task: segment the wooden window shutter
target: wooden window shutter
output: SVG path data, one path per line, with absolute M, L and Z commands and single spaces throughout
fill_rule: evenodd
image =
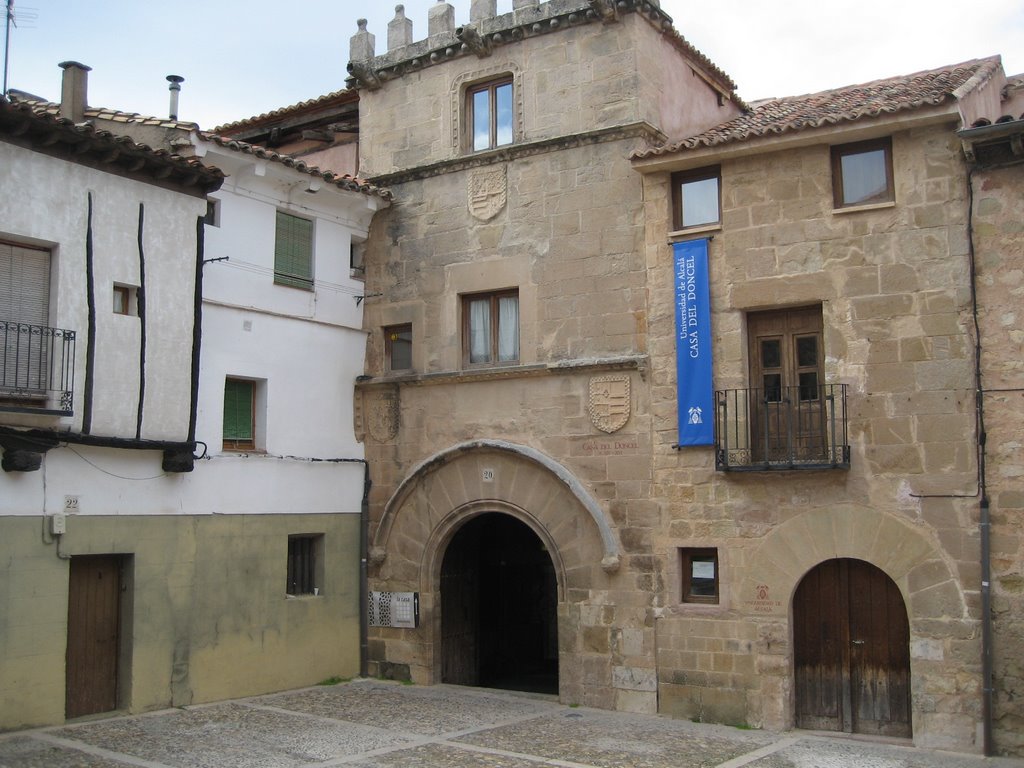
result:
M 48 326 L 48 317 L 50 255 L 48 251 L 17 246 L 9 243 L 0 243 L 0 319 L 17 321 L 38 326 Z
M 275 283 L 308 289 L 312 288 L 312 235 L 313 225 L 312 221 L 278 211 L 276 221 L 275 256 Z
M 225 382 L 224 399 L 223 437 L 224 441 L 253 442 L 253 382 L 228 378 Z

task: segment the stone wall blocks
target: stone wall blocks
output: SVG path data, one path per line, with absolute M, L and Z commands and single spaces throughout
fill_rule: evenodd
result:
M 920 618 L 959 617 L 965 615 L 965 604 L 963 596 L 955 582 L 951 580 L 923 589 L 910 595 L 909 605 L 911 615 L 915 617 L 915 621 Z

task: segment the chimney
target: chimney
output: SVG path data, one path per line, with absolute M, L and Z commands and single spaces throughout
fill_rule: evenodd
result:
M 60 117 L 70 120 L 75 123 L 83 123 L 87 106 L 87 80 L 90 67 L 74 61 L 67 61 L 59 64 L 63 71 L 60 110 Z
M 169 75 L 165 77 L 169 84 L 170 97 L 169 112 L 169 118 L 176 121 L 178 118 L 178 105 L 179 95 L 181 88 L 181 84 L 184 80 L 183 76 L 173 75 Z

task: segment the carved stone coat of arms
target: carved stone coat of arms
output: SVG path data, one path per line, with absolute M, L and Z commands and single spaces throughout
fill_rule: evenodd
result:
M 601 431 L 611 433 L 621 429 L 628 421 L 631 411 L 630 379 L 628 375 L 610 375 L 591 378 L 589 388 L 589 411 L 592 422 Z
M 505 166 L 476 169 L 470 172 L 468 183 L 468 208 L 472 216 L 481 221 L 487 221 L 495 217 L 504 207 L 507 201 L 507 183 Z

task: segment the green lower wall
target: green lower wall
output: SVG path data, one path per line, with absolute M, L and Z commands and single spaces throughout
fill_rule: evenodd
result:
M 151 517 L 69 516 L 59 555 L 126 554 L 119 709 L 135 712 L 257 694 L 310 685 L 332 676 L 350 677 L 359 673 L 359 518 L 355 515 L 151 516 Z M 64 722 L 69 561 L 58 556 L 58 546 L 46 533 L 42 517 L 0 517 L 0 730 Z M 324 533 L 324 575 L 319 597 L 286 598 L 287 539 L 290 533 Z

